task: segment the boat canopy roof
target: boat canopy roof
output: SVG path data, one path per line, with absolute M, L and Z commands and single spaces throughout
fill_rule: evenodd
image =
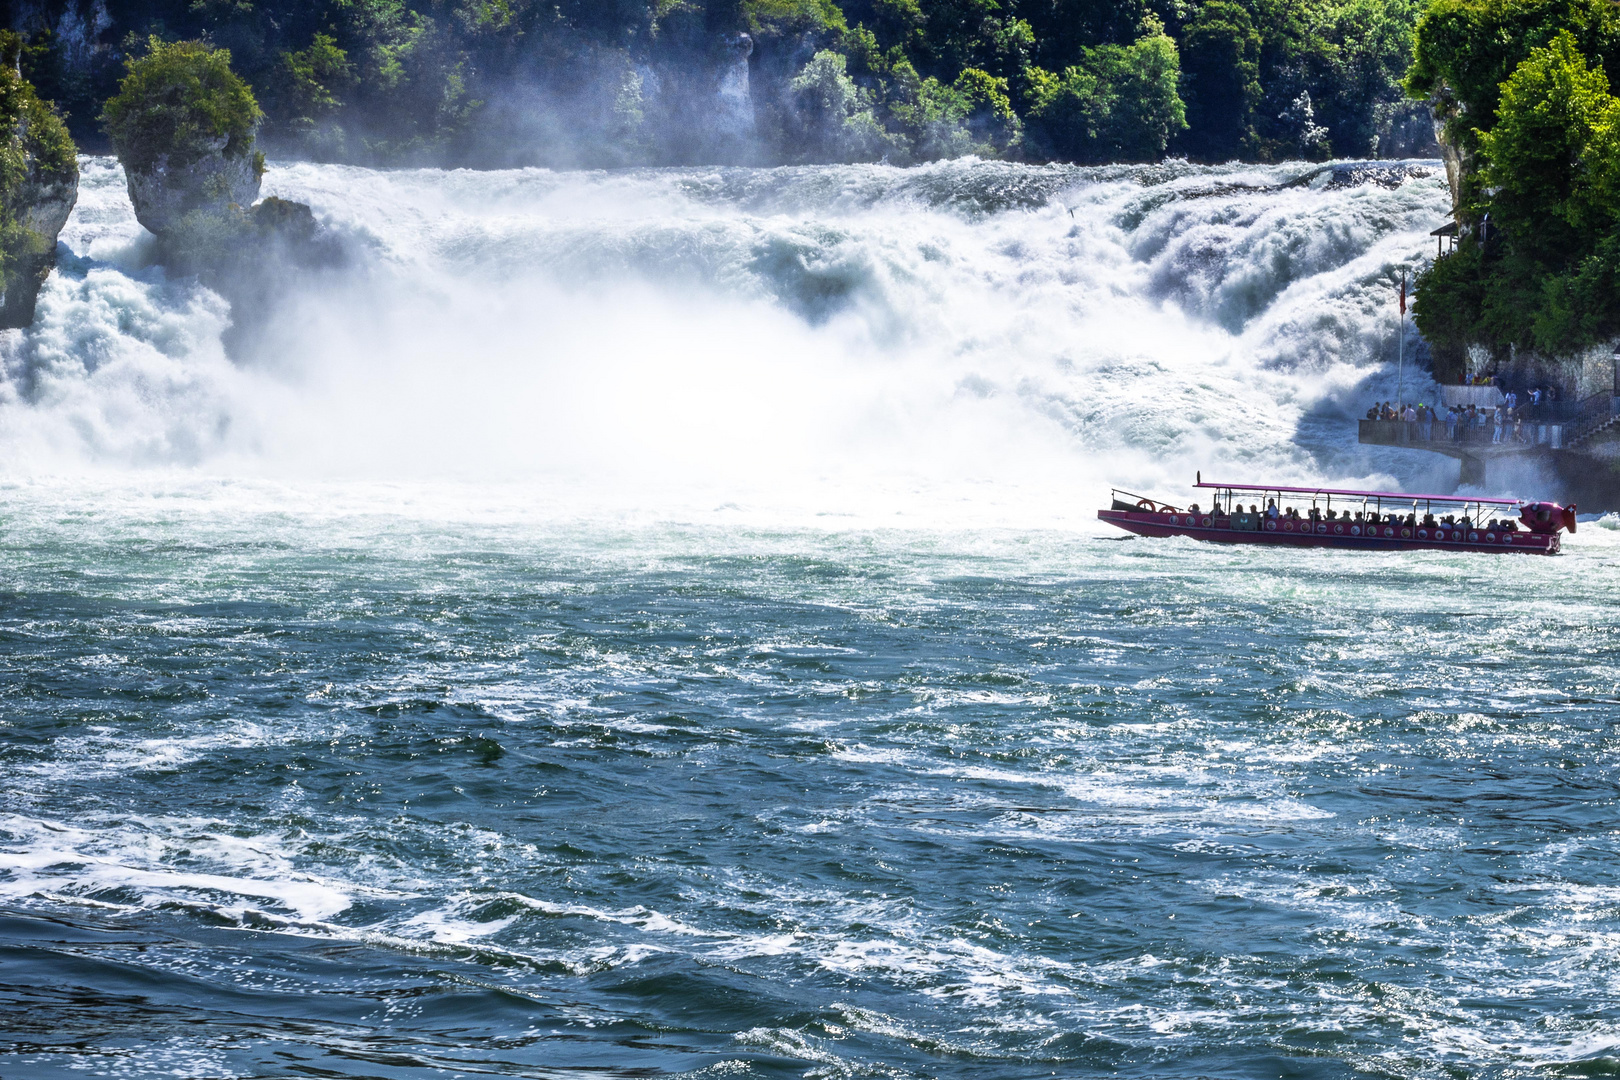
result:
M 1423 494 L 1282 486 L 1274 485 L 1256 485 L 1203 482 L 1200 477 L 1194 487 L 1235 491 L 1313 496 L 1322 495 L 1453 504 L 1476 504 L 1517 507 L 1523 504 L 1523 500 L 1449 495 Z

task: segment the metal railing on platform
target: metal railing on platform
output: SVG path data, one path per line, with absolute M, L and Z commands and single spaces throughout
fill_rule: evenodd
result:
M 1442 449 L 1480 448 L 1494 445 L 1507 449 L 1537 446 L 1556 449 L 1565 445 L 1566 423 L 1522 421 L 1508 424 L 1498 431 L 1493 420 L 1488 424 L 1470 423 L 1460 420 L 1455 425 L 1438 418 L 1431 421 L 1359 420 L 1358 441 L 1364 444 Z

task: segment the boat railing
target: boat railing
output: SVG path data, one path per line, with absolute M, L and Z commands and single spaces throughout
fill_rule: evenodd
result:
M 1167 503 L 1116 488 L 1112 490 L 1112 509 L 1116 511 L 1179 512 L 1179 508 Z

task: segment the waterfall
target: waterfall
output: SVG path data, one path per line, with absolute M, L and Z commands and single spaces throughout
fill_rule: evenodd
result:
M 1373 397 L 1393 397 L 1396 320 L 1393 281 L 1420 268 L 1450 199 L 1437 162 L 1253 166 L 1038 167 L 968 159 L 906 169 L 878 165 L 566 172 L 381 171 L 304 163 L 272 163 L 263 192 L 310 203 L 355 253 L 347 269 L 289 283 L 273 319 L 227 349 L 230 307 L 203 286 L 150 265 L 150 237 L 134 222 L 115 161 L 85 158 L 82 194 L 32 329 L 0 338 L 0 449 L 13 475 L 136 469 L 279 477 L 503 479 L 640 505 L 650 498 L 858 513 L 978 505 L 992 517 L 1086 497 L 1112 483 L 1140 490 L 1187 482 L 1195 469 L 1240 481 L 1420 480 L 1410 455 L 1355 446 L 1353 420 Z

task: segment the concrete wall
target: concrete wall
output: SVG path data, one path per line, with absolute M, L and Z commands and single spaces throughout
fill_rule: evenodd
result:
M 1569 356 L 1553 357 L 1526 350 L 1515 350 L 1509 358 L 1496 364 L 1496 373 L 1506 380 L 1508 387 L 1522 392 L 1537 385 L 1550 385 L 1558 387 L 1561 398 L 1567 401 L 1578 401 L 1599 393 L 1611 393 L 1615 388 L 1615 343 L 1608 343 Z

